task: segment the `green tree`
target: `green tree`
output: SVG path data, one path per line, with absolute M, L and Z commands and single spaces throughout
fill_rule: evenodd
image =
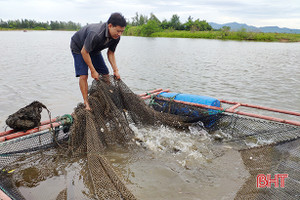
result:
M 237 32 L 237 36 L 241 38 L 239 39 L 247 39 L 247 33 L 246 28 L 242 28 L 238 31 Z
M 145 15 L 140 15 L 137 13 L 136 12 L 136 16 L 132 18 L 132 25 L 135 26 L 141 26 L 147 23 L 148 19 L 149 18 Z
M 77 30 L 81 28 L 81 26 L 79 23 L 75 23 L 71 21 L 67 22 L 50 21 L 50 24 L 47 20 L 47 22 L 37 22 L 34 20 L 23 19 L 19 20 L 9 20 L 6 22 L 1 19 L 0 20 L 0 28 L 19 29 L 26 29 L 45 30 Z
M 160 20 L 152 13 L 150 13 L 150 17 L 149 20 L 153 20 L 160 24 L 161 24 Z
M 1 19 L 0 20 L 0 27 L 3 28 L 8 28 L 8 26 L 7 22 L 6 22 Z
M 224 26 L 220 29 L 222 38 L 224 38 L 224 37 L 229 35 L 231 29 L 232 28 L 228 26 Z
M 167 29 L 171 28 L 171 26 L 170 22 L 168 22 L 165 18 L 161 23 L 161 28 L 163 29 Z
M 59 28 L 59 23 L 56 21 L 50 21 L 50 29 L 53 30 L 58 30 Z
M 179 18 L 180 17 L 176 14 L 174 14 L 171 19 L 170 22 L 170 27 L 174 28 L 176 30 L 181 30 L 181 24 Z
M 190 16 L 189 16 L 187 21 L 188 22 L 184 23 L 183 27 L 184 25 L 184 30 L 188 30 L 187 31 L 191 30 L 192 27 L 194 22 L 193 21 L 192 17 Z
M 141 34 L 142 36 L 146 36 L 146 37 L 151 35 L 153 33 L 161 31 L 160 24 L 159 22 L 153 19 L 154 20 L 150 20 L 146 23 L 148 24 L 144 24 L 141 29 Z
M 204 20 L 200 21 L 198 18 L 193 24 L 193 26 L 192 26 L 195 31 L 208 31 L 212 30 L 212 27 Z

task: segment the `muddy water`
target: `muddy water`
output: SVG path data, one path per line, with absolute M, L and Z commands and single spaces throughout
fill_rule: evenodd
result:
M 122 79 L 134 92 L 139 93 L 158 88 L 168 88 L 175 92 L 189 93 L 203 95 L 271 107 L 296 111 L 300 112 L 300 47 L 298 43 L 275 43 L 245 42 L 191 39 L 149 38 L 123 37 L 117 49 L 116 55 Z M 126 150 L 117 147 L 107 150 L 107 157 L 124 178 L 128 186 L 139 199 L 232 199 L 243 184 L 249 175 L 238 152 L 229 146 L 214 142 L 205 131 L 196 127 L 192 127 L 188 130 L 178 130 L 167 127 L 138 127 L 131 125 L 137 137 L 144 141 L 138 148 Z M 53 116 L 59 116 L 72 112 L 74 107 L 82 100 L 79 92 L 78 81 L 74 76 L 73 60 L 69 50 L 69 41 L 73 32 L 30 31 L 26 32 L 16 31 L 7 32 L 1 31 L 0 36 L 1 49 L 0 64 L 0 125 L 3 130 L 7 116 L 34 100 L 38 100 L 44 103 L 51 111 Z M 29 165 L 19 168 L 18 176 L 26 182 L 18 182 L 19 189 L 27 199 L 55 199 L 59 192 L 66 188 L 71 199 L 88 199 L 92 197 L 89 191 L 89 185 L 86 179 L 85 160 L 73 162 L 66 160 L 50 164 L 39 157 L 35 163 L 35 167 Z
M 138 135 L 144 135 L 140 137 L 146 141 L 144 145 L 147 150 L 134 153 L 129 155 L 132 159 L 127 163 L 120 165 L 123 175 L 128 178 L 130 188 L 139 199 L 220 199 L 233 199 L 236 193 L 248 175 L 248 173 L 245 169 L 239 153 L 229 147 L 220 146 L 212 143 L 211 141 L 201 130 L 195 133 L 195 130 L 191 131 L 181 132 L 164 127 L 157 128 L 140 129 Z M 113 161 L 118 160 L 113 157 L 119 157 L 119 152 L 106 155 Z M 145 131 L 152 134 L 144 134 Z

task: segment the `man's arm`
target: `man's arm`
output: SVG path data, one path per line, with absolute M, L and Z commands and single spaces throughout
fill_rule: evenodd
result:
M 118 79 L 120 79 L 120 77 L 116 63 L 115 55 L 114 52 L 108 49 L 107 53 L 108 59 L 112 67 L 114 74 L 114 76 Z
M 90 55 L 86 50 L 84 47 L 83 47 L 81 51 L 81 54 L 85 62 L 88 66 L 91 72 L 92 79 L 93 78 L 97 80 L 99 80 L 99 75 L 97 71 L 95 69 L 92 63 L 92 61 Z

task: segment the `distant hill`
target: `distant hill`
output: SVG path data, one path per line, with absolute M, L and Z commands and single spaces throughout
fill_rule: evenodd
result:
M 250 26 L 246 24 L 242 24 L 235 22 L 223 24 L 218 24 L 213 22 L 209 22 L 210 25 L 215 29 L 219 29 L 223 27 L 224 26 L 228 26 L 230 27 L 232 31 L 237 31 L 243 29 L 241 28 L 245 28 L 247 31 L 256 32 L 262 32 L 269 33 L 267 32 L 282 33 L 295 33 L 300 34 L 300 29 L 293 29 L 285 28 L 281 28 L 277 26 L 270 26 L 260 27 Z

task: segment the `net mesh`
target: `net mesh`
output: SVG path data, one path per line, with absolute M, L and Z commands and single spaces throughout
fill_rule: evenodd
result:
M 300 139 L 285 143 L 280 143 L 276 145 L 271 145 L 254 148 L 245 150 L 241 150 L 242 159 L 250 174 L 250 175 L 246 181 L 238 192 L 235 199 L 287 199 L 292 200 L 300 198 L 300 170 L 299 166 L 300 156 Z M 284 184 L 284 188 L 279 186 L 277 189 L 273 183 L 272 183 L 270 188 L 266 187 L 264 188 L 260 188 L 256 187 L 256 179 L 259 174 L 263 174 L 265 175 L 270 174 L 272 179 L 275 179 L 275 174 L 288 174 L 288 178 L 285 179 Z M 282 178 L 279 182 L 278 178 L 278 185 L 282 184 Z
M 236 199 L 274 199 L 278 198 L 289 199 L 299 196 L 299 163 L 300 159 L 299 146 L 300 127 L 242 117 L 181 104 L 156 98 L 152 99 L 149 106 L 137 95 L 130 90 L 125 83 L 120 80 L 116 80 L 111 76 L 101 77 L 100 81 L 94 81 L 89 91 L 89 101 L 92 111 L 87 111 L 83 104 L 79 104 L 72 115 L 74 120 L 70 132 L 66 133 L 58 129 L 55 134 L 51 132 L 39 133 L 13 140 L 0 143 L 1 189 L 12 197 L 16 196 L 16 199 L 22 199 L 22 195 L 14 185 L 24 184 L 24 178 L 7 173 L 12 169 L 24 174 L 24 170 L 37 164 L 45 167 L 35 167 L 39 175 L 44 174 L 43 179 L 54 176 L 47 168 L 52 165 L 49 160 L 57 166 L 61 172 L 67 165 L 65 159 L 82 159 L 85 177 L 85 182 L 88 186 L 90 194 L 85 196 L 89 199 L 137 199 L 134 195 L 126 186 L 120 174 L 104 155 L 105 149 L 112 145 L 119 145 L 126 149 L 136 146 L 134 131 L 129 127 L 131 123 L 146 125 L 153 125 L 162 124 L 184 129 L 195 123 L 199 124 L 210 133 L 211 137 L 215 139 L 216 143 L 228 143 L 240 151 L 245 165 L 250 173 L 250 177 L 237 193 Z M 290 174 L 285 189 L 257 189 L 255 183 L 257 174 L 284 173 Z M 56 199 L 68 199 L 73 198 L 66 188 L 62 188 Z M 46 155 L 41 153 L 41 149 L 51 147 L 59 147 L 54 151 Z M 178 114 L 178 110 L 185 111 Z
M 255 200 L 266 199 L 289 199 L 291 200 L 300 198 L 300 139 L 300 127 L 281 123 L 244 117 L 233 114 L 226 114 L 221 112 L 205 110 L 192 106 L 174 102 L 169 99 L 163 100 L 162 98 L 154 99 L 153 108 L 159 111 L 177 114 L 178 113 L 189 116 L 198 116 L 201 112 L 201 116 L 196 119 L 201 121 L 203 126 L 210 134 L 212 138 L 223 143 L 229 144 L 240 152 L 245 166 L 250 174 L 246 181 L 237 193 L 235 199 L 251 199 Z M 275 183 L 271 183 L 270 187 L 257 188 L 257 177 L 260 173 L 264 175 L 271 174 L 271 179 L 275 179 L 275 174 L 287 174 L 289 178 L 285 180 L 284 187 L 275 187 Z M 283 183 L 277 178 L 279 184 Z

